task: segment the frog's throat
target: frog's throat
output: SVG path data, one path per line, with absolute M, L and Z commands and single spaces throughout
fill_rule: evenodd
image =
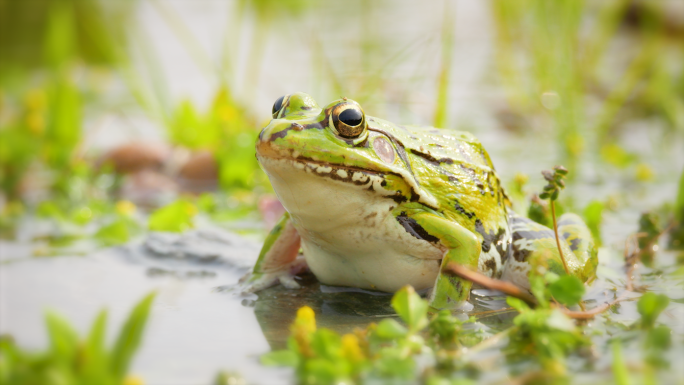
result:
M 321 177 L 326 177 L 336 180 L 353 184 L 367 188 L 382 194 L 389 198 L 398 197 L 397 193 L 386 190 L 381 188 L 381 183 L 384 179 L 384 175 L 389 174 L 397 175 L 407 182 L 413 193 L 417 198 L 417 201 L 436 210 L 439 206 L 434 196 L 423 190 L 405 170 L 392 168 L 390 172 L 363 169 L 350 166 L 334 165 L 301 157 L 294 159 L 287 157 L 274 157 L 257 154 L 257 158 L 264 171 L 269 174 L 268 168 L 275 162 L 286 162 L 293 168 L 304 171 L 308 171 Z

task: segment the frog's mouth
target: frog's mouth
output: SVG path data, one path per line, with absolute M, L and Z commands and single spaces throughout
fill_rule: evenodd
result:
M 316 161 L 311 159 L 300 157 L 295 159 L 287 158 L 277 158 L 257 155 L 259 162 L 268 174 L 271 171 L 275 172 L 279 169 L 287 168 L 299 170 L 310 174 L 332 179 L 338 181 L 355 185 L 368 190 L 385 193 L 382 195 L 392 195 L 397 192 L 390 192 L 384 189 L 386 183 L 385 179 L 386 173 L 349 166 L 332 165 L 328 163 Z

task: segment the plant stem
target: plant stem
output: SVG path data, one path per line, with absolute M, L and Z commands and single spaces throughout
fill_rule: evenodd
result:
M 556 216 L 555 211 L 555 205 L 553 200 L 550 200 L 550 204 L 553 222 L 553 227 L 558 250 L 561 259 L 565 270 L 566 274 L 570 275 L 571 274 L 568 267 L 560 245 L 560 240 L 558 232 Z M 583 312 L 587 310 L 584 305 L 580 300 L 579 305 Z
M 555 205 L 553 200 L 550 200 L 550 204 L 553 222 L 553 227 L 555 235 L 556 242 L 560 257 L 564 267 L 566 274 L 571 275 L 561 248 L 558 232 L 557 228 L 557 224 L 555 210 Z

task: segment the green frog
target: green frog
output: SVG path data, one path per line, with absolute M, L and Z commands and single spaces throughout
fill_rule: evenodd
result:
M 307 267 L 324 284 L 394 292 L 408 283 L 418 290 L 431 288 L 428 301 L 435 308 L 457 308 L 467 301 L 472 285 L 470 281 L 442 272 L 446 263 L 455 262 L 492 277 L 502 279 L 529 290 L 528 276 L 534 260 L 560 275 L 565 274 L 552 230 L 514 213 L 489 156 L 478 140 L 468 132 L 396 124 L 366 115 L 359 103 L 347 98 L 335 101 L 322 108 L 306 93 L 294 93 L 277 99 L 272 108 L 273 120 L 261 131 L 256 144 L 256 155 L 286 212 L 267 237 L 253 271 L 243 279 L 244 291 L 254 292 L 279 283 L 288 288 L 300 287 L 294 277 Z M 571 273 L 585 281 L 593 275 L 596 267 L 596 254 L 590 231 L 577 215 L 565 214 L 560 220 L 561 247 Z

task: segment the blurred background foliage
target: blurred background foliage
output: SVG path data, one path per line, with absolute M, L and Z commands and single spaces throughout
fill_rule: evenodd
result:
M 367 110 L 391 120 L 487 132 L 550 149 L 552 160 L 570 167 L 570 178 L 603 177 L 622 169 L 630 181 L 647 182 L 679 172 L 677 164 L 660 171 L 649 155 L 681 152 L 684 115 L 684 14 L 675 1 L 609 0 L 598 2 L 563 0 L 488 1 L 483 7 L 490 32 L 474 30 L 471 44 L 457 24 L 468 20 L 468 9 L 456 1 L 435 2 L 422 7 L 423 15 L 406 4 L 357 0 L 340 4 L 301 0 L 242 0 L 224 3 L 202 2 L 197 5 L 222 11 L 218 36 L 201 34 L 178 2 L 155 0 L 98 1 L 94 0 L 43 0 L 36 2 L 0 0 L 0 114 L 0 182 L 6 216 L 49 199 L 58 201 L 63 212 L 76 212 L 88 201 L 121 199 L 152 208 L 172 202 L 179 194 L 221 193 L 219 207 L 258 207 L 259 197 L 271 190 L 254 157 L 253 144 L 260 127 L 269 119 L 267 105 L 283 93 L 295 91 L 281 85 L 295 82 L 323 103 L 341 96 L 351 97 L 368 106 Z M 157 47 L 177 44 L 194 65 L 186 80 L 169 74 L 179 73 Z M 480 58 L 465 97 L 457 79 L 470 71 L 468 53 L 478 45 L 491 46 L 484 61 Z M 194 81 L 199 75 L 208 86 L 189 87 L 195 94 L 172 92 L 177 83 Z M 131 114 L 144 122 L 141 130 L 155 135 L 116 135 L 137 125 Z M 635 149 L 629 138 L 640 131 L 655 140 Z M 534 160 L 542 156 L 520 150 L 522 155 Z

